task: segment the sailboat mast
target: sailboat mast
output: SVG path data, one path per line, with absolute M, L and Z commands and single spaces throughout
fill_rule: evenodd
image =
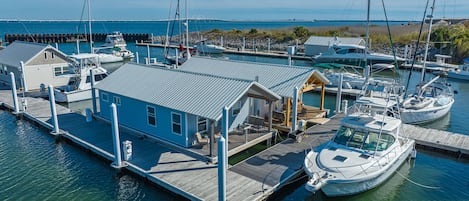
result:
M 91 15 L 91 0 L 88 0 L 88 15 L 89 23 L 88 21 L 89 25 L 89 32 L 90 48 L 90 53 L 94 53 L 93 50 L 93 46 L 92 31 L 91 20 L 92 22 Z
M 369 50 L 369 33 L 370 15 L 370 0 L 368 0 L 367 3 L 367 18 L 366 33 L 365 46 L 364 61 L 365 69 L 369 68 L 368 67 L 367 55 Z M 365 71 L 365 79 L 366 83 L 368 81 L 369 75 L 371 71 L 371 65 L 370 68 L 368 71 Z
M 430 40 L 431 30 L 433 22 L 433 17 L 435 5 L 435 0 L 433 0 L 432 6 L 431 9 L 431 14 L 428 16 L 426 16 L 430 19 L 428 27 L 428 31 L 427 36 L 425 49 L 424 56 L 423 65 L 421 75 L 421 80 L 419 80 L 423 83 L 424 82 L 425 74 L 426 64 L 428 53 L 429 46 Z
M 185 14 L 186 20 L 185 25 L 186 31 L 185 29 L 186 37 L 186 43 L 187 59 L 189 59 L 191 55 L 190 56 L 189 41 L 189 32 L 188 15 L 188 11 L 187 0 L 185 0 Z

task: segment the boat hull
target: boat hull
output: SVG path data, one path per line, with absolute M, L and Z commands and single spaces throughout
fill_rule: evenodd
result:
M 68 92 L 64 92 L 57 90 L 54 91 L 55 101 L 61 103 L 67 103 L 80 101 L 87 100 L 91 99 L 92 96 L 91 89 L 86 89 L 88 90 L 79 90 Z M 99 95 L 96 91 L 95 96 L 96 99 Z
M 374 188 L 378 186 L 388 179 L 405 161 L 409 157 L 411 153 L 414 148 L 415 141 L 409 140 L 407 143 L 403 145 L 401 154 L 398 158 L 384 167 L 380 174 L 365 179 L 361 178 L 357 179 L 341 180 L 328 180 L 322 185 L 321 190 L 326 196 L 331 197 L 347 196 L 356 194 L 364 192 Z M 308 189 L 308 186 L 305 188 Z
M 414 124 L 419 124 L 433 121 L 442 117 L 447 114 L 450 110 L 454 101 L 453 99 L 451 102 L 445 105 L 437 107 L 433 107 L 428 109 L 416 110 L 407 110 L 405 109 L 401 110 L 400 116 L 403 123 Z
M 447 74 L 448 77 L 451 78 L 465 80 L 469 80 L 469 72 L 467 71 L 462 72 L 458 72 L 448 71 Z

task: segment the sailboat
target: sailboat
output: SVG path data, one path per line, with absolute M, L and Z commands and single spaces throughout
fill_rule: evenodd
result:
M 400 89 L 396 82 L 380 83 L 380 87 L 366 80 L 362 95 L 357 100 L 348 114 L 340 121 L 340 127 L 332 139 L 309 151 L 304 161 L 304 169 L 309 178 L 304 187 L 311 192 L 321 191 L 328 196 L 345 196 L 360 193 L 376 187 L 388 179 L 404 162 L 410 156 L 414 149 L 415 141 L 404 136 L 402 132 L 399 107 L 391 107 L 399 102 L 396 90 Z M 370 8 L 370 0 L 368 0 L 368 21 Z
M 123 57 L 112 54 L 102 53 L 98 53 L 96 52 L 100 50 L 93 47 L 92 27 L 91 10 L 91 0 L 85 0 L 88 6 L 88 19 L 89 37 L 90 49 L 90 53 L 80 53 L 79 48 L 79 40 L 77 40 L 77 51 L 78 49 L 77 55 L 81 54 L 85 54 L 88 56 L 91 54 L 98 58 L 98 59 L 101 64 L 104 63 L 110 63 L 121 62 L 125 59 Z
M 168 18 L 168 25 L 166 37 L 166 42 L 165 46 L 164 55 L 165 59 L 171 64 L 181 65 L 183 63 L 189 59 L 190 59 L 191 55 L 191 51 L 189 47 L 189 36 L 188 31 L 189 27 L 189 23 L 187 11 L 187 0 L 185 0 L 185 12 L 186 18 L 184 23 L 183 24 L 180 18 L 180 1 L 178 0 L 177 2 L 175 15 L 172 26 L 171 38 L 174 33 L 174 31 L 176 24 L 180 24 L 179 25 L 178 29 L 181 34 L 181 25 L 184 25 L 185 31 L 185 37 L 181 35 L 179 37 L 179 47 L 174 55 L 170 55 L 168 45 L 169 47 L 169 37 L 170 39 L 169 32 L 170 21 Z
M 428 17 L 430 18 L 429 23 L 425 49 L 421 79 L 420 80 L 421 84 L 416 85 L 415 93 L 406 98 L 402 104 L 401 116 L 403 123 L 418 124 L 433 121 L 446 115 L 450 110 L 454 102 L 454 95 L 449 83 L 439 81 L 440 77 L 439 75 L 432 79 L 426 83 L 424 83 L 426 63 L 430 39 L 435 4 L 435 0 L 433 2 L 431 9 L 431 13 Z

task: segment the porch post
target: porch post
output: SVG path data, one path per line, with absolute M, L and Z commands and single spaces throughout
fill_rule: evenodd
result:
M 325 85 L 323 82 L 321 85 L 321 90 L 320 105 L 320 110 L 323 111 L 324 111 L 324 105 L 325 99 L 324 101 L 325 97 Z
M 294 90 L 293 97 L 292 120 L 291 132 L 295 131 L 296 130 L 297 116 L 298 100 L 298 87 L 295 87 Z
M 210 143 L 209 147 L 210 145 L 209 149 L 210 149 L 209 151 L 210 157 L 213 157 L 213 152 L 214 138 L 215 122 L 214 120 L 210 120 L 209 123 L 210 121 L 210 128 L 211 126 L 210 131 L 211 129 L 210 134 Z
M 287 99 L 285 117 L 285 126 L 288 127 L 290 126 L 290 120 L 291 104 L 291 98 L 288 97 Z
M 272 129 L 272 125 L 273 111 L 273 101 L 269 101 L 269 125 L 268 130 L 270 133 Z

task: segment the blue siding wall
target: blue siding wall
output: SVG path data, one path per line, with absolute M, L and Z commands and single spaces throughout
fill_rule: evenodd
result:
M 189 130 L 189 125 L 186 126 L 186 115 L 182 112 L 171 110 L 171 109 L 151 104 L 123 96 L 116 96 L 121 98 L 121 104 L 117 106 L 118 119 L 120 124 L 133 129 L 138 130 L 155 137 L 184 147 L 188 147 L 193 143 L 188 141 L 190 140 L 187 135 L 186 128 Z M 116 95 L 111 93 L 99 90 L 100 97 L 99 101 L 101 107 L 100 114 L 103 118 L 110 119 L 110 109 L 109 107 Z M 177 113 L 181 115 L 181 134 L 172 134 L 172 113 Z M 149 125 L 147 117 L 147 106 L 153 106 L 156 110 L 156 126 Z M 108 102 L 103 101 L 102 96 L 103 93 L 107 93 L 109 98 Z

